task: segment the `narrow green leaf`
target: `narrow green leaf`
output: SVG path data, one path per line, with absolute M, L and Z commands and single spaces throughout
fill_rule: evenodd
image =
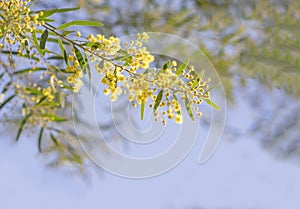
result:
M 20 137 L 22 131 L 28 119 L 31 115 L 30 114 L 26 116 L 22 121 L 20 125 L 16 139 L 16 141 L 18 141 Z
M 42 141 L 42 137 L 44 129 L 45 128 L 41 128 L 40 131 L 38 141 L 38 149 L 41 154 L 42 151 L 41 143 Z
M 162 68 L 164 71 L 168 68 L 169 68 L 171 63 L 169 59 L 163 66 Z
M 85 58 L 86 68 L 89 80 L 90 85 L 90 89 L 92 93 L 92 86 L 93 88 L 92 83 L 92 79 L 90 66 L 88 60 L 87 54 L 86 53 L 84 54 Z
M 15 75 L 27 73 L 32 72 L 41 71 L 45 71 L 48 69 L 46 68 L 38 68 L 34 69 L 32 68 L 28 68 L 26 69 L 14 72 L 13 74 Z
M 75 20 L 77 21 L 73 21 L 66 23 L 65 23 L 56 28 L 58 30 L 62 30 L 72 26 L 103 26 L 103 24 L 99 22 L 94 21 L 80 20 Z
M 44 13 L 44 14 L 38 18 L 43 18 L 43 19 L 48 17 L 58 12 L 58 9 L 54 9 L 50 10 L 43 10 L 39 11 Z
M 27 87 L 26 90 L 30 92 L 30 94 L 35 95 L 41 95 L 42 93 L 42 91 L 40 91 L 35 88 L 31 88 Z
M 59 8 L 48 10 L 43 10 L 33 11 L 29 13 L 32 14 L 36 14 L 41 12 L 45 13 L 41 16 L 39 17 L 41 18 L 46 18 L 51 16 L 55 14 L 56 13 L 63 13 L 71 11 L 78 10 L 80 9 L 80 7 L 77 7 L 73 8 L 63 8 L 59 9 Z
M 64 57 L 60 55 L 61 56 L 52 56 L 46 58 L 49 60 L 64 60 Z
M 68 36 L 70 34 L 76 32 L 74 31 L 64 30 L 63 32 L 63 36 Z
M 58 9 L 58 13 L 64 13 L 72 11 L 78 10 L 81 8 L 79 7 L 72 7 L 70 8 L 64 8 Z
M 86 64 L 85 60 L 82 55 L 80 50 L 75 46 L 74 45 L 75 53 L 75 54 L 80 65 L 80 66 L 84 73 L 86 73 Z
M 210 100 L 208 99 L 205 100 L 207 104 L 208 104 L 214 108 L 220 111 L 221 109 L 219 106 Z
M 0 110 L 9 102 L 16 96 L 14 95 L 11 96 L 5 100 L 4 100 L 2 104 L 1 102 L 0 109 Z
M 178 68 L 176 71 L 177 76 L 178 75 L 181 75 L 184 70 L 185 70 L 188 65 L 190 61 L 190 60 L 188 57 Z
M 98 48 L 102 43 L 88 42 L 87 43 L 86 41 L 85 46 L 93 48 L 94 46 L 94 48 Z M 125 54 L 124 56 L 126 56 Z M 129 55 L 128 54 L 128 56 L 129 56 Z
M 203 69 L 194 81 L 192 87 L 193 88 L 195 88 L 199 83 L 202 79 L 204 74 L 204 73 Z
M 218 84 L 216 85 L 211 87 L 204 92 L 203 95 L 207 94 L 206 93 L 211 91 L 218 87 L 220 84 Z
M 32 34 L 33 42 L 36 48 L 40 54 L 44 54 L 43 50 L 40 48 L 36 35 L 36 33 L 34 30 Z
M 141 103 L 141 120 L 144 120 L 145 107 L 145 103 L 143 103 L 145 102 Z
M 48 30 L 45 30 L 41 37 L 40 43 L 40 47 L 41 49 L 45 49 L 47 40 L 49 33 L 48 35 Z
M 26 53 L 28 58 L 32 58 L 30 56 L 30 50 L 28 42 L 28 40 L 25 40 L 24 46 L 25 44 Z
M 53 121 L 58 122 L 64 122 L 68 120 L 69 119 L 58 116 L 50 114 L 44 114 L 41 116 L 49 118 Z
M 171 63 L 169 59 L 162 67 L 160 70 L 159 69 L 154 78 L 156 79 L 161 73 L 164 73 L 167 68 L 169 68 Z
M 37 106 L 41 104 L 42 102 L 46 100 L 48 96 L 43 96 L 45 97 L 42 97 L 36 105 Z
M 4 76 L 6 72 L 5 72 L 0 75 L 0 79 Z
M 185 97 L 185 103 L 186 109 L 191 119 L 194 120 L 194 117 L 190 103 L 190 102 L 187 95 Z
M 59 145 L 58 140 L 56 139 L 52 133 L 51 132 L 50 137 L 54 144 L 58 147 Z
M 8 82 L 4 87 L 1 93 L 5 94 L 9 88 L 11 86 L 12 82 Z
M 55 19 L 49 18 L 44 18 L 46 19 L 40 18 L 38 18 L 38 20 L 46 22 L 55 22 Z
M 68 58 L 66 52 L 64 48 L 64 46 L 60 38 L 56 39 L 58 40 L 58 42 L 62 55 L 64 58 L 66 65 L 69 65 Z
M 154 108 L 153 107 L 153 112 L 157 112 L 156 111 L 158 108 L 162 100 L 163 94 L 163 90 L 159 90 L 161 91 L 159 92 L 155 101 Z

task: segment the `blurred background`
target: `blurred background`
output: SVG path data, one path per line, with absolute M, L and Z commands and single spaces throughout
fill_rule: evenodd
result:
M 80 165 L 73 169 L 73 161 L 57 161 L 49 167 L 45 166 L 45 157 L 38 154 L 35 141 L 28 137 L 16 144 L 9 140 L 8 129 L 1 132 L 0 151 L 1 155 L 0 208 L 95 208 L 216 209 L 279 209 L 283 208 L 296 209 L 300 208 L 300 163 L 300 99 L 300 0 L 294 0 L 154 0 L 61 0 L 39 1 L 37 7 L 48 8 L 80 6 L 81 10 L 61 16 L 59 21 L 65 22 L 71 19 L 84 19 L 97 20 L 104 23 L 105 27 L 98 28 L 91 32 L 120 36 L 141 32 L 162 32 L 176 35 L 190 41 L 204 51 L 215 67 L 222 81 L 228 103 L 226 127 L 220 144 L 216 152 L 206 164 L 200 166 L 197 162 L 199 151 L 203 145 L 201 141 L 196 143 L 190 154 L 180 165 L 163 175 L 154 178 L 139 180 L 121 178 L 102 171 L 87 160 L 84 165 Z M 113 124 L 106 123 L 107 135 L 113 137 L 115 132 Z M 80 147 L 75 151 L 81 153 Z

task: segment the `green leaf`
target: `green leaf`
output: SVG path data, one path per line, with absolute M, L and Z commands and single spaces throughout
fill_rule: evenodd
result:
M 145 106 L 145 102 L 142 102 L 141 105 L 141 120 L 145 119 L 144 118 Z
M 11 96 L 4 101 L 3 102 L 0 106 L 0 110 L 9 102 L 16 96 L 14 95 Z
M 52 56 L 46 58 L 49 60 L 64 60 L 64 57 L 60 55 L 61 56 Z
M 199 83 L 202 79 L 204 74 L 204 73 L 203 69 L 194 81 L 192 87 L 193 88 L 195 88 Z
M 81 8 L 79 7 L 72 7 L 70 8 L 64 8 L 58 9 L 58 13 L 64 13 L 72 11 L 78 10 Z
M 5 72 L 0 75 L 0 79 L 4 76 L 6 72 Z
M 50 10 L 43 10 L 39 11 L 45 13 L 43 15 L 39 17 L 39 19 L 42 18 L 43 18 L 43 19 L 48 17 L 58 12 L 58 9 L 54 9 Z
M 69 119 L 58 116 L 50 114 L 44 114 L 41 116 L 49 118 L 53 121 L 56 122 L 62 122 L 69 121 L 67 120 Z
M 184 70 L 185 70 L 188 65 L 190 61 L 190 60 L 188 57 L 178 68 L 176 71 L 177 76 L 178 75 L 181 75 Z
M 37 106 L 41 104 L 42 102 L 46 100 L 48 96 L 43 96 L 45 97 L 42 97 L 36 105 Z
M 208 99 L 205 100 L 207 104 L 208 104 L 214 108 L 220 111 L 221 109 L 219 106 L 210 100 Z
M 65 23 L 56 28 L 58 30 L 62 30 L 72 26 L 103 26 L 103 24 L 99 22 L 94 21 L 80 20 L 75 20 L 77 21 L 73 21 L 66 23 Z
M 157 112 L 156 111 L 158 108 L 162 100 L 163 94 L 163 90 L 159 90 L 161 91 L 159 92 L 155 101 L 154 108 L 153 107 L 153 112 Z
M 36 48 L 40 54 L 44 54 L 43 50 L 40 48 L 36 35 L 36 33 L 34 30 L 32 34 L 33 42 Z
M 169 59 L 162 67 L 162 68 L 164 71 L 168 68 L 169 68 L 171 63 Z
M 29 13 L 32 14 L 36 14 L 41 12 L 45 13 L 41 16 L 39 17 L 41 18 L 46 18 L 51 16 L 55 14 L 56 13 L 63 13 L 71 11 L 78 10 L 80 9 L 80 7 L 77 7 L 73 8 L 64 8 L 60 9 L 58 8 L 49 10 L 45 10 L 33 11 Z
M 93 48 L 98 48 L 101 44 L 104 45 L 102 43 L 88 42 L 87 43 L 86 41 L 85 46 Z
M 194 117 L 190 103 L 190 102 L 187 95 L 185 97 L 185 103 L 186 109 L 191 119 L 194 120 Z
M 45 128 L 41 128 L 40 131 L 38 141 L 38 149 L 41 154 L 42 151 L 41 143 L 42 141 L 42 137 L 44 129 Z
M 64 32 L 63 30 L 63 36 L 68 36 L 70 34 L 76 32 L 74 31 L 65 30 Z
M 220 84 L 218 84 L 216 85 L 211 87 L 204 92 L 203 95 L 207 94 L 206 93 L 211 91 L 218 87 Z
M 90 66 L 88 60 L 87 54 L 85 52 L 84 57 L 85 55 L 86 68 L 89 80 L 90 85 L 90 89 L 92 93 L 92 86 L 93 88 L 92 83 L 92 79 Z
M 26 90 L 30 92 L 30 94 L 35 95 L 42 95 L 42 91 L 40 91 L 35 88 L 31 88 L 27 87 Z
M 51 18 L 47 18 L 43 19 L 44 18 L 38 18 L 38 20 L 46 22 L 55 22 L 55 20 Z
M 86 73 L 86 64 L 85 60 L 82 55 L 80 50 L 75 46 L 74 45 L 75 53 L 75 54 L 80 65 L 80 66 L 84 73 Z
M 32 114 L 30 114 L 26 116 L 22 121 L 20 125 L 16 139 L 16 141 L 18 141 L 20 137 L 22 131 L 28 119 L 31 115 Z
M 13 74 L 16 75 L 26 73 L 40 71 L 45 71 L 48 69 L 46 68 L 38 68 L 34 69 L 32 68 L 28 68 L 26 69 L 14 72 Z
M 5 94 L 9 88 L 11 86 L 12 82 L 8 82 L 4 87 L 2 91 L 3 94 Z
M 54 144 L 58 147 L 59 145 L 58 140 L 56 139 L 52 133 L 51 132 L 50 137 Z
M 171 63 L 170 60 L 168 60 L 157 73 L 154 78 L 156 79 L 161 73 L 164 73 L 167 68 L 169 68 Z
M 58 40 L 57 38 L 58 42 L 62 55 L 64 58 L 66 65 L 69 65 L 68 58 L 66 52 L 64 48 L 64 46 L 60 38 L 58 36 Z
M 48 30 L 45 30 L 41 37 L 40 43 L 40 47 L 41 49 L 45 49 L 47 40 L 49 33 L 48 35 Z

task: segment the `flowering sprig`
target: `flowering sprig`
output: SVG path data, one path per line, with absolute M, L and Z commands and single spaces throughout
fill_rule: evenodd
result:
M 163 66 L 155 67 L 155 58 L 144 45 L 148 41 L 149 37 L 147 33 L 137 34 L 136 39 L 122 45 L 119 38 L 112 36 L 108 37 L 102 34 L 82 36 L 82 32 L 70 30 L 71 26 L 102 26 L 102 23 L 91 21 L 77 20 L 65 23 L 59 26 L 53 26 L 55 20 L 50 17 L 55 14 L 73 11 L 79 8 L 71 8 L 31 11 L 32 2 L 19 0 L 5 0 L 0 3 L 0 48 L 1 52 L 0 63 L 2 67 L 0 74 L 0 81 L 5 84 L 0 95 L 0 110 L 15 101 L 11 108 L 20 107 L 22 114 L 22 118 L 16 139 L 18 140 L 26 125 L 40 128 L 38 143 L 39 151 L 43 151 L 42 146 L 42 140 L 44 135 L 49 132 L 48 136 L 56 147 L 69 147 L 71 146 L 60 146 L 57 138 L 67 131 L 56 128 L 57 123 L 62 124 L 70 119 L 70 94 L 78 93 L 83 85 L 83 77 L 86 73 L 91 80 L 91 74 L 90 62 L 94 63 L 96 71 L 102 76 L 101 81 L 105 88 L 103 93 L 109 96 L 112 102 L 116 101 L 121 95 L 126 95 L 134 107 L 140 106 L 142 120 L 144 116 L 145 107 L 151 108 L 156 120 L 166 124 L 167 118 L 182 124 L 182 110 L 183 102 L 190 117 L 194 120 L 194 114 L 201 115 L 198 106 L 204 101 L 218 109 L 217 105 L 210 100 L 209 79 L 203 80 L 204 70 L 199 74 L 189 63 L 188 59 L 179 65 L 177 60 L 167 60 Z M 19 69 L 22 65 L 15 59 L 19 59 L 28 67 Z M 76 154 L 72 159 L 76 158 L 78 163 L 82 163 Z M 7 55 L 5 59 L 2 55 Z

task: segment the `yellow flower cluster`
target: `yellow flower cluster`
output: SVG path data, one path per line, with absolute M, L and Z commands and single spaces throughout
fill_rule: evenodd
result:
M 140 68 L 146 69 L 149 68 L 150 62 L 151 64 L 154 60 L 154 56 L 150 54 L 146 47 L 143 47 L 143 44 L 147 42 L 149 37 L 146 32 L 141 34 L 137 34 L 137 38 L 136 41 L 132 41 L 129 43 L 125 43 L 125 50 L 128 55 L 130 55 L 127 60 L 128 63 L 131 67 L 131 72 L 135 72 Z
M 67 66 L 66 68 L 66 72 L 72 74 L 68 76 L 67 81 L 68 83 L 73 85 L 73 91 L 76 93 L 78 93 L 83 85 L 83 83 L 81 79 L 83 76 L 83 74 L 80 65 L 79 61 L 75 58 L 75 55 L 69 55 L 68 59 L 70 64 L 71 62 L 72 64 Z M 75 53 L 74 50 L 73 53 Z
M 128 93 L 128 99 L 134 106 L 141 105 L 145 105 L 149 103 L 149 107 L 154 109 L 154 115 L 156 120 L 161 120 L 166 125 L 166 118 L 172 119 L 178 123 L 182 123 L 181 101 L 185 102 L 185 104 L 190 115 L 193 119 L 193 111 L 199 116 L 201 115 L 198 107 L 205 99 L 209 99 L 210 95 L 207 91 L 209 80 L 205 81 L 201 80 L 203 75 L 197 75 L 193 66 L 178 66 L 175 60 L 166 62 L 162 68 L 150 68 L 150 63 L 154 61 L 154 57 L 147 50 L 143 45 L 148 40 L 148 35 L 145 33 L 137 35 L 137 40 L 125 44 L 125 50 L 119 50 L 115 56 L 119 55 L 121 59 L 118 58 L 109 60 L 105 59 L 101 61 L 102 65 L 97 65 L 96 68 L 99 73 L 103 74 L 102 83 L 107 86 L 104 90 L 104 95 L 110 95 L 111 101 L 116 101 L 119 96 Z
M 25 85 L 19 84 L 14 84 L 17 96 L 18 94 L 23 101 L 22 114 L 24 116 L 31 115 L 28 119 L 28 123 L 33 126 L 37 125 L 45 127 L 51 123 L 55 119 L 53 117 L 57 115 L 59 107 L 64 106 L 61 101 L 55 101 L 58 99 L 59 95 L 54 88 L 50 86 L 46 87 L 39 86 L 35 83 L 29 83 Z
M 99 34 L 95 36 L 91 34 L 87 37 L 88 45 L 87 44 L 88 49 L 92 50 L 94 54 L 98 54 L 111 56 L 116 55 L 121 48 L 120 43 L 120 39 L 117 38 L 113 36 L 111 36 L 108 38 L 107 38 L 103 35 Z M 82 34 L 78 33 L 78 37 L 79 36 Z
M 4 40 L 10 44 L 14 44 L 17 42 L 24 44 L 25 42 L 25 32 L 33 32 L 36 28 L 38 26 L 45 24 L 44 21 L 39 21 L 39 17 L 43 15 L 43 11 L 37 14 L 30 14 L 30 8 L 27 6 L 30 2 L 30 0 L 26 1 L 20 0 L 2 0 L 0 3 L 0 37 L 4 37 Z M 1 43 L 0 48 L 5 47 Z

